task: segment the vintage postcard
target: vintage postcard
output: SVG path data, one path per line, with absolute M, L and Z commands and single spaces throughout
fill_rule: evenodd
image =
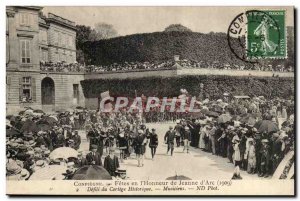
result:
M 6 194 L 11 195 L 111 195 L 134 196 L 138 195 L 181 196 L 295 196 L 295 86 L 294 7 L 112 7 L 6 6 Z

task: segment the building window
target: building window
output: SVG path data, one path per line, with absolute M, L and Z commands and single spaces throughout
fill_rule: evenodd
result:
M 25 26 L 30 26 L 31 24 L 31 14 L 27 13 L 20 13 L 20 25 Z
M 21 101 L 24 102 L 30 102 L 32 100 L 31 85 L 31 77 L 22 77 L 22 81 L 21 94 Z
M 30 40 L 20 40 L 21 46 L 20 44 L 21 48 L 21 63 L 26 64 L 31 63 L 30 44 Z

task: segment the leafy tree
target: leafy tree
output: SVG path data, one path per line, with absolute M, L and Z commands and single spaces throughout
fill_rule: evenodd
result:
M 81 25 L 76 25 L 77 30 L 76 35 L 76 42 L 77 56 L 76 60 L 80 63 L 84 63 L 85 61 L 84 56 L 86 56 L 83 51 L 83 46 L 85 42 L 90 41 L 96 41 L 104 39 L 112 38 L 117 36 L 117 32 L 113 27 L 112 25 L 104 23 L 98 23 L 95 25 L 95 29 L 93 29 L 89 26 Z
M 76 25 L 77 30 L 76 33 L 76 59 L 78 62 L 83 64 L 85 62 L 84 58 L 84 54 L 82 50 L 84 42 L 90 41 L 90 35 L 92 30 L 91 27 L 83 25 Z
M 92 30 L 91 27 L 83 25 L 76 25 L 77 30 L 76 33 L 76 47 L 77 49 L 81 49 L 82 46 L 84 42 L 89 41 L 90 39 L 90 35 Z
M 167 32 L 177 31 L 182 32 L 192 32 L 192 30 L 180 24 L 173 24 L 169 25 L 168 27 L 166 27 L 164 31 Z
M 91 33 L 91 39 L 94 40 L 99 40 L 113 38 L 119 35 L 113 26 L 114 25 L 104 23 L 100 22 L 102 23 L 97 23 L 95 24 L 95 28 Z

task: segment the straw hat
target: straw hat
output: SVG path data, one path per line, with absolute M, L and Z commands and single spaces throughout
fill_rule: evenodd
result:
M 35 165 L 40 167 L 44 167 L 45 165 L 45 161 L 43 160 L 40 160 L 36 161 Z
M 8 174 L 11 175 L 15 175 L 19 174 L 22 170 L 22 169 L 19 165 L 18 166 L 16 162 L 9 162 L 6 167 L 7 171 Z
M 29 143 L 29 146 L 35 146 L 36 142 L 33 140 L 31 140 L 27 143 Z
M 20 180 L 25 180 L 29 178 L 30 174 L 28 170 L 24 169 L 23 168 L 20 174 Z

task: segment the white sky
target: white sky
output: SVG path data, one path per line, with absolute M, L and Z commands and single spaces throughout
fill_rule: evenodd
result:
M 51 12 L 75 22 L 77 24 L 85 25 L 93 27 L 98 22 L 104 22 L 113 25 L 118 32 L 119 35 L 126 35 L 138 33 L 146 33 L 150 32 L 163 31 L 165 27 L 171 24 L 175 24 L 179 23 L 197 32 L 207 33 L 211 31 L 218 32 L 227 32 L 228 27 L 233 18 L 247 9 L 244 7 L 96 7 L 53 7 L 44 7 L 43 12 L 45 14 Z M 287 18 L 286 22 L 288 26 L 293 26 L 293 12 L 292 7 L 285 7 L 287 10 Z M 249 6 L 247 10 L 251 9 Z

